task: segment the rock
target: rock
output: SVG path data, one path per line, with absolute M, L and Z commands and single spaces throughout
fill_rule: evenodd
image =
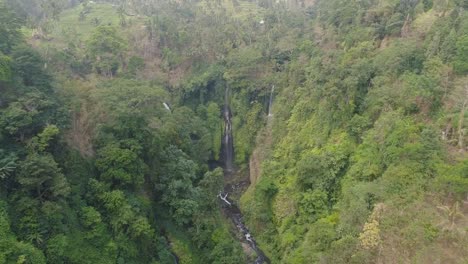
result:
M 242 242 L 241 245 L 243 249 L 243 250 L 245 253 L 249 258 L 253 258 L 256 257 L 256 252 L 251 248 L 249 244 L 245 243 Z

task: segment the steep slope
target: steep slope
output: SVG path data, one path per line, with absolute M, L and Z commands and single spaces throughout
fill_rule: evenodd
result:
M 173 0 L 45 1 L 39 6 L 29 0 L 0 1 L 0 235 L 0 263 L 175 263 L 250 263 L 259 258 L 246 248 L 247 234 L 271 263 L 467 263 L 468 189 L 467 125 L 468 113 L 468 4 L 466 0 L 270 1 L 179 1 Z M 217 196 L 224 189 L 240 209 L 231 208 L 241 232 L 221 212 L 222 201 Z
M 297 48 L 286 70 L 288 78 L 283 83 L 274 104 L 273 142 L 267 158 L 261 165 L 260 179 L 244 196 L 242 200 L 249 225 L 253 227 L 261 246 L 267 247 L 271 259 L 276 263 L 462 263 L 467 262 L 466 247 L 468 173 L 466 149 L 467 133 L 457 131 L 466 130 L 467 114 L 465 104 L 468 97 L 466 71 L 457 61 L 466 55 L 467 16 L 462 3 L 404 1 L 392 3 L 388 1 L 351 2 L 335 1 L 320 1 L 317 7 L 313 38 Z M 266 148 L 261 144 L 255 153 Z M 251 163 L 259 167 L 258 160 Z

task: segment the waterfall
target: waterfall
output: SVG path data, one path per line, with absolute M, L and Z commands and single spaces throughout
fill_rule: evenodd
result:
M 223 112 L 224 124 L 224 132 L 222 145 L 223 151 L 224 164 L 226 172 L 230 172 L 233 170 L 234 150 L 232 131 L 232 122 L 231 120 L 232 116 L 230 106 L 230 92 L 229 87 L 226 87 L 225 92 L 225 99 Z
M 268 109 L 268 117 L 269 117 L 273 116 L 272 111 L 272 106 L 274 93 L 275 85 L 272 85 L 272 86 L 270 94 Z
M 171 110 L 167 103 L 165 102 L 163 102 L 163 106 L 164 106 L 166 110 L 171 111 Z
M 262 250 L 258 247 L 254 238 L 250 233 L 250 232 L 243 222 L 243 216 L 240 210 L 234 202 L 228 199 L 228 195 L 227 190 L 229 189 L 226 184 L 223 192 L 221 190 L 217 196 L 223 203 L 223 210 L 226 216 L 230 218 L 237 229 L 239 234 L 243 236 L 240 242 L 247 243 L 252 250 L 256 252 L 257 256 L 254 263 L 257 264 L 271 263 L 269 259 L 265 255 Z M 233 166 L 234 158 L 234 149 L 232 131 L 232 115 L 230 105 L 230 90 L 228 86 L 226 86 L 225 93 L 223 113 L 224 125 L 224 133 L 221 140 L 222 146 L 222 159 L 224 163 L 224 175 L 226 179 L 231 176 L 234 170 Z M 272 88 L 271 97 L 273 96 L 274 86 Z M 272 102 L 272 98 L 270 98 L 270 109 Z

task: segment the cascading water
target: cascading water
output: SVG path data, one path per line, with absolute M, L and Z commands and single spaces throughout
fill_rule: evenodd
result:
M 255 252 L 257 256 L 253 264 L 259 264 L 270 263 L 270 261 L 265 255 L 262 250 L 258 247 L 256 242 L 254 238 L 250 233 L 250 232 L 243 222 L 243 216 L 239 208 L 231 201 L 227 197 L 229 193 L 225 193 L 219 192 L 218 196 L 223 202 L 223 208 L 225 213 L 231 220 L 236 227 L 239 233 L 242 237 L 241 241 L 246 242 L 249 246 Z
M 273 115 L 272 112 L 273 97 L 274 95 L 275 85 L 272 85 L 271 91 L 270 94 L 268 109 L 268 117 L 271 117 Z
M 262 250 L 258 248 L 255 240 L 243 222 L 243 217 L 241 211 L 234 203 L 228 199 L 229 186 L 225 186 L 224 192 L 219 192 L 218 197 L 222 200 L 223 210 L 226 216 L 229 217 L 237 229 L 242 238 L 241 241 L 248 244 L 251 249 L 256 253 L 257 257 L 254 264 L 259 264 L 270 263 L 269 259 L 265 255 Z M 225 174 L 225 179 L 229 178 L 233 172 L 234 149 L 232 131 L 232 123 L 231 121 L 232 115 L 230 107 L 230 91 L 228 87 L 226 87 L 225 94 L 225 104 L 223 109 L 224 127 L 224 132 L 222 142 L 222 147 L 223 159 Z M 270 108 L 272 99 L 270 98 Z
M 229 102 L 230 94 L 229 87 L 226 87 L 225 94 L 225 103 L 223 111 L 224 125 L 224 131 L 223 140 L 222 147 L 223 145 L 224 165 L 225 171 L 229 173 L 233 171 L 234 149 L 232 131 L 232 124 L 231 120 L 232 116 Z
M 163 105 L 167 111 L 168 110 L 170 113 L 171 111 L 171 110 L 169 106 L 166 102 L 163 102 Z

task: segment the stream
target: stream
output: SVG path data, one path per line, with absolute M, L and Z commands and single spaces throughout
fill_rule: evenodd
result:
M 233 223 L 236 227 L 238 233 L 242 235 L 243 239 L 239 242 L 246 242 L 249 246 L 257 255 L 257 257 L 254 263 L 255 264 L 271 263 L 265 255 L 262 250 L 258 247 L 256 242 L 254 238 L 250 233 L 248 229 L 243 222 L 243 216 L 240 210 L 232 201 L 227 198 L 228 194 L 223 192 L 221 192 L 218 196 L 222 201 L 224 214 L 229 218 L 230 218 Z
M 239 240 L 242 243 L 246 243 L 257 255 L 254 264 L 270 263 L 270 261 L 258 246 L 254 238 L 250 233 L 250 232 L 243 222 L 243 217 L 242 213 L 232 200 L 228 199 L 228 193 L 230 189 L 232 189 L 230 185 L 225 185 L 225 189 L 217 195 L 221 201 L 224 214 L 232 221 L 238 233 L 243 238 Z M 226 87 L 225 92 L 225 102 L 223 110 L 224 128 L 224 132 L 222 140 L 222 149 L 221 156 L 224 167 L 224 176 L 225 180 L 231 178 L 234 173 L 234 148 L 232 130 L 232 114 L 230 108 L 230 92 L 229 87 Z
M 162 228 L 161 233 L 165 240 L 167 244 L 166 245 L 167 248 L 174 261 L 174 264 L 179 264 L 179 258 L 176 254 L 172 249 L 171 243 L 169 237 L 167 235 L 165 230 L 163 229 Z

